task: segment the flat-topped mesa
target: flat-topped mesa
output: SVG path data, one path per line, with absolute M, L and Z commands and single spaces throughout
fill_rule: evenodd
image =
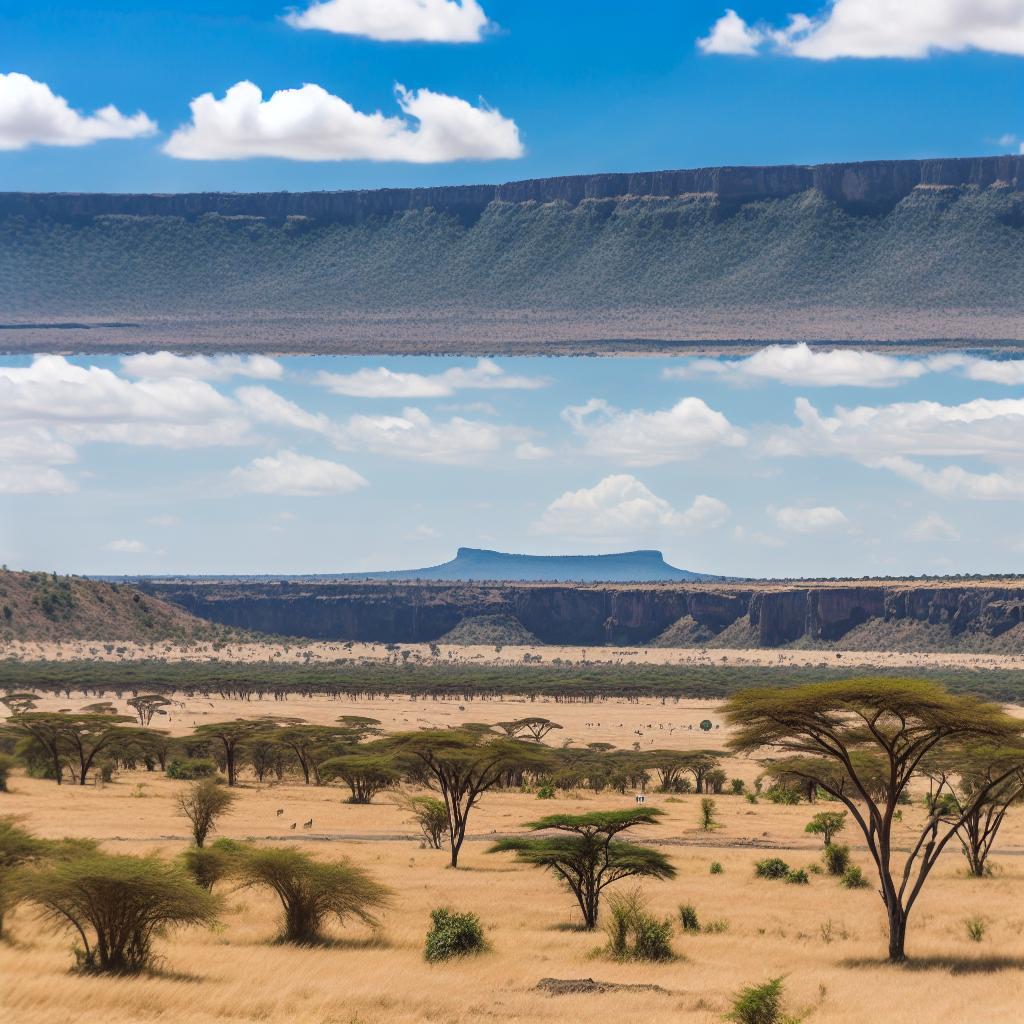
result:
M 356 222 L 430 208 L 466 221 L 474 221 L 491 202 L 546 203 L 561 201 L 575 206 L 588 199 L 620 199 L 628 197 L 676 197 L 703 193 L 728 207 L 765 199 L 780 199 L 814 189 L 852 213 L 884 213 L 918 187 L 1002 187 L 1024 191 L 1024 156 L 1001 156 L 756 167 L 727 167 L 569 176 L 511 182 L 505 184 L 347 191 L 251 193 L 116 194 L 93 193 L 0 193 L 0 215 L 72 221 L 100 216 L 166 216 L 192 219 L 206 215 L 258 217 L 276 221 L 302 217 L 327 222 Z

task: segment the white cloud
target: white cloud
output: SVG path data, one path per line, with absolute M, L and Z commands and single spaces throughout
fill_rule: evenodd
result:
M 1017 459 L 1024 455 L 1024 399 L 977 399 L 958 405 L 946 405 L 931 401 L 896 403 L 884 406 L 835 407 L 832 417 L 824 415 L 806 399 L 800 397 L 795 404 L 795 414 L 801 426 L 794 428 L 780 428 L 766 439 L 763 449 L 773 455 L 845 454 L 864 462 L 875 462 L 892 455 L 977 456 L 991 458 Z
M 297 496 L 318 496 L 347 493 L 366 486 L 367 482 L 362 476 L 343 464 L 300 454 L 284 449 L 275 455 L 256 458 L 247 467 L 237 467 L 229 472 L 229 482 L 239 490 L 251 493 Z
M 707 39 L 698 42 L 706 52 L 735 53 L 763 52 L 769 48 L 789 56 L 819 60 L 842 58 L 924 58 L 935 52 L 959 52 L 974 50 L 1024 56 L 1024 0 L 833 0 L 813 15 L 791 14 L 789 24 L 779 29 L 760 24 L 752 27 L 737 15 L 720 19 Z
M 0 437 L 19 437 L 22 443 L 54 445 L 54 461 L 70 461 L 65 450 L 90 441 L 183 448 L 240 443 L 248 438 L 249 423 L 238 407 L 206 382 L 184 378 L 130 381 L 107 369 L 94 366 L 82 367 L 59 356 L 38 356 L 29 367 L 0 366 Z M 0 441 L 0 458 L 4 446 Z
M 0 494 L 39 494 L 60 495 L 74 492 L 77 487 L 59 470 L 51 467 L 27 464 L 0 464 Z
M 732 9 L 728 9 L 724 15 L 715 22 L 708 36 L 698 39 L 698 46 L 704 53 L 720 55 L 736 55 L 751 56 L 756 55 L 760 46 L 766 40 L 763 31 L 749 25 Z
M 260 355 L 245 356 L 225 355 L 210 357 L 201 355 L 181 356 L 165 351 L 155 353 L 143 353 L 121 358 L 121 369 L 128 377 L 154 380 L 173 378 L 186 378 L 209 381 L 222 381 L 236 376 L 266 380 L 281 379 L 284 370 L 276 360 Z
M 950 541 L 958 540 L 960 536 L 959 531 L 948 522 L 936 513 L 929 513 L 914 523 L 906 530 L 905 535 L 908 539 L 917 542 Z
M 550 382 L 543 378 L 509 374 L 493 360 L 481 359 L 471 368 L 455 367 L 434 375 L 393 371 L 383 367 L 363 369 L 350 374 L 322 372 L 317 376 L 317 383 L 338 395 L 363 398 L 395 398 L 406 399 L 448 397 L 461 390 L 475 389 L 492 390 L 532 390 L 546 387 Z
M 688 379 L 699 376 L 717 376 L 732 384 L 748 384 L 769 381 L 794 386 L 830 387 L 834 386 L 887 387 L 922 376 L 929 372 L 929 367 L 919 360 L 901 359 L 860 350 L 814 351 L 805 342 L 794 345 L 772 345 L 740 360 L 714 359 L 690 359 L 682 366 L 669 368 L 662 372 L 665 379 Z
M 940 470 L 933 470 L 924 465 L 901 456 L 892 456 L 877 460 L 872 467 L 887 469 L 939 496 L 952 499 L 987 500 L 1024 500 L 1024 473 L 1008 470 L 986 473 L 975 473 L 955 465 L 946 466 Z
M 266 424 L 304 430 L 321 434 L 329 434 L 333 432 L 333 424 L 326 415 L 310 413 L 267 387 L 259 386 L 237 388 L 235 396 L 242 407 L 254 420 Z
M 562 417 L 581 440 L 588 454 L 617 458 L 630 465 L 647 466 L 673 461 L 697 458 L 716 446 L 739 447 L 746 443 L 745 432 L 733 426 L 723 414 L 709 407 L 702 399 L 687 396 L 667 410 L 651 412 L 640 410 L 625 411 L 615 408 L 604 400 L 592 399 L 582 406 L 569 406 L 563 410 Z
M 1018 358 L 999 360 L 955 354 L 931 357 L 927 362 L 929 368 L 937 372 L 952 370 L 959 370 L 964 377 L 975 381 L 993 383 L 1009 386 L 1017 386 L 1024 385 L 1024 359 Z
M 718 525 L 729 515 L 729 509 L 723 502 L 705 495 L 698 496 L 689 509 L 679 512 L 667 501 L 657 496 L 633 475 L 619 474 L 606 477 L 593 487 L 566 492 L 550 504 L 534 526 L 536 532 L 576 536 L 615 538 L 661 529 L 700 529 Z
M 769 507 L 768 511 L 778 527 L 789 532 L 810 533 L 848 526 L 849 521 L 842 511 L 833 506 L 818 506 L 814 507 L 785 507 L 779 508 Z
M 303 11 L 290 12 L 284 17 L 287 23 L 298 29 L 317 29 L 340 34 L 360 36 L 387 42 L 419 41 L 456 43 L 479 42 L 488 26 L 487 17 L 477 0 L 320 0 Z
M 53 93 L 48 85 L 17 72 L 0 73 L 0 151 L 22 150 L 33 145 L 72 147 L 84 146 L 101 140 L 128 139 L 155 134 L 157 126 L 142 112 L 126 117 L 113 106 L 106 106 L 87 116 L 71 108 L 66 99 Z
M 109 542 L 105 545 L 105 549 L 109 551 L 130 554 L 138 554 L 145 553 L 147 549 L 144 543 L 138 540 L 130 539 L 118 539 Z
M 456 416 L 446 421 L 434 421 L 419 408 L 409 407 L 399 416 L 376 416 L 354 415 L 332 433 L 335 445 L 344 450 L 368 451 L 372 453 L 449 464 L 473 463 L 499 450 L 505 438 L 515 439 L 518 432 L 481 421 L 475 421 Z
M 544 446 L 538 445 L 532 442 L 524 441 L 517 445 L 514 452 L 517 459 L 524 461 L 537 461 L 551 457 L 553 453 L 551 449 Z
M 403 116 L 388 117 L 378 111 L 367 115 L 355 110 L 349 103 L 314 84 L 278 91 L 265 100 L 259 87 L 245 80 L 229 88 L 221 101 L 208 92 L 191 101 L 192 121 L 176 130 L 163 149 L 173 157 L 197 160 L 226 160 L 256 157 L 274 157 L 304 161 L 372 160 L 425 164 L 467 159 L 483 160 L 519 158 L 524 151 L 516 124 L 495 109 L 424 89 L 409 91 L 397 84 L 395 92 Z

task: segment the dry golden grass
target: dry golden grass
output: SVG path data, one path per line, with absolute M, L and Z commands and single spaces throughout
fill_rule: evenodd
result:
M 490 1019 L 535 1024 L 574 1021 L 593 1016 L 630 1024 L 680 1020 L 697 1024 L 720 1022 L 737 988 L 784 974 L 789 1009 L 822 1024 L 913 1024 L 925 1020 L 972 1024 L 1020 1021 L 1024 989 L 1024 812 L 1011 813 L 1001 839 L 996 878 L 979 881 L 965 878 L 958 850 L 944 857 L 912 917 L 908 947 L 913 963 L 902 969 L 886 966 L 882 903 L 873 889 L 848 891 L 823 875 L 800 887 L 753 878 L 754 860 L 777 854 L 796 867 L 817 861 L 821 844 L 802 830 L 812 811 L 807 805 L 784 807 L 727 796 L 717 798 L 722 827 L 709 835 L 698 830 L 699 796 L 647 797 L 667 815 L 643 836 L 661 843 L 680 873 L 675 881 L 646 884 L 653 911 L 668 916 L 683 902 L 694 903 L 702 920 L 726 919 L 727 932 L 674 938 L 679 960 L 666 964 L 619 964 L 591 956 L 604 937 L 564 929 L 576 917 L 573 901 L 550 876 L 485 852 L 492 834 L 511 830 L 542 813 L 628 806 L 631 795 L 579 793 L 547 803 L 523 793 L 488 794 L 474 813 L 460 871 L 449 870 L 445 853 L 421 849 L 403 813 L 383 795 L 367 808 L 344 804 L 342 790 L 287 784 L 259 786 L 249 780 L 218 834 L 267 842 L 293 842 L 321 857 L 348 855 L 394 889 L 396 899 L 376 937 L 359 926 L 339 931 L 333 948 L 297 949 L 274 945 L 278 909 L 273 897 L 258 891 L 230 893 L 220 932 L 182 931 L 161 941 L 162 974 L 134 979 L 88 978 L 69 973 L 71 936 L 40 931 L 31 908 L 21 907 L 10 919 L 11 942 L 0 944 L 0 1019 L 15 1024 L 135 1024 L 152 1021 L 192 1024 L 260 1021 L 287 1024 L 467 1024 Z M 0 797 L 0 813 L 19 814 L 41 836 L 97 836 L 108 850 L 173 855 L 185 847 L 186 823 L 175 814 L 173 796 L 182 785 L 152 772 L 121 775 L 113 785 L 76 787 L 16 776 L 11 794 Z M 429 966 L 421 953 L 430 909 L 443 904 L 479 913 L 493 946 L 491 953 L 464 962 Z M 593 717 L 606 722 L 600 736 L 629 747 L 634 722 L 701 718 L 713 705 L 681 702 L 679 706 L 609 704 L 598 706 L 528 706 L 563 722 L 572 735 Z M 394 725 L 409 727 L 454 716 L 480 721 L 513 716 L 497 703 L 469 706 L 391 700 Z M 614 993 L 552 997 L 532 990 L 543 976 L 659 984 L 670 993 Z M 218 718 L 275 710 L 310 718 L 372 712 L 367 703 L 293 701 L 283 707 L 216 701 Z M 987 921 L 983 942 L 969 941 L 964 921 L 976 915 Z M 733 760 L 729 772 L 753 780 L 757 765 Z M 870 874 L 867 854 L 849 832 L 855 860 Z M 693 733 L 677 729 L 665 746 L 688 744 Z M 905 834 L 924 812 L 910 807 Z M 723 875 L 708 874 L 712 859 L 724 864 Z M 309 817 L 315 821 L 311 834 L 300 829 Z

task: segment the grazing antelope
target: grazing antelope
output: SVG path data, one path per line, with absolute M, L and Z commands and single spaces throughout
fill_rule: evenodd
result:
M 284 809 L 278 809 L 276 812 L 276 816 L 280 817 L 284 814 Z
M 297 824 L 298 823 L 294 822 L 289 826 L 291 830 L 295 830 L 297 826 Z
M 313 825 L 313 820 L 312 818 L 307 821 L 303 823 L 303 829 L 311 829 Z

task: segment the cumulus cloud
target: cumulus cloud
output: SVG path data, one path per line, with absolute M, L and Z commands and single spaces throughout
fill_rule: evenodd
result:
M 455 367 L 437 374 L 426 375 L 412 372 L 393 371 L 385 367 L 365 368 L 350 374 L 340 374 L 323 371 L 316 378 L 319 384 L 337 395 L 362 398 L 391 398 L 408 399 L 448 397 L 461 390 L 479 389 L 486 390 L 532 390 L 545 387 L 551 382 L 543 378 L 509 374 L 492 359 L 480 359 L 473 368 Z
M 249 422 L 235 404 L 204 381 L 182 378 L 131 381 L 108 369 L 95 366 L 81 366 L 59 356 L 39 356 L 28 367 L 12 366 L 0 367 L 0 436 L 19 438 L 22 444 L 72 446 L 87 442 L 105 442 L 183 448 L 241 443 L 249 434 Z
M 330 418 L 323 414 L 311 413 L 267 387 L 253 386 L 236 389 L 235 396 L 242 407 L 255 421 L 265 424 L 309 431 L 320 434 L 332 434 L 334 426 Z
M 659 529 L 700 529 L 718 525 L 728 517 L 729 509 L 722 501 L 700 494 L 688 509 L 679 512 L 666 500 L 656 495 L 634 476 L 626 474 L 605 476 L 595 487 L 566 492 L 550 504 L 534 526 L 535 532 L 606 538 L 616 538 Z
M 745 384 L 772 382 L 795 386 L 830 387 L 834 386 L 887 387 L 920 377 L 929 372 L 929 365 L 919 360 L 895 358 L 866 351 L 839 349 L 828 351 L 814 351 L 805 342 L 794 345 L 771 345 L 744 359 L 689 359 L 681 366 L 668 368 L 662 372 L 665 379 L 689 379 L 701 376 L 716 376 L 731 384 Z
M 105 546 L 106 550 L 114 552 L 132 554 L 140 554 L 146 552 L 146 546 L 143 542 L 133 539 L 118 539 L 108 542 Z
M 0 494 L 16 495 L 35 494 L 61 495 L 74 492 L 76 488 L 73 482 L 61 471 L 53 467 L 28 464 L 4 464 L 0 461 Z
M 516 458 L 525 461 L 537 461 L 551 457 L 554 453 L 551 449 L 525 440 L 516 446 L 514 452 Z
M 929 513 L 911 525 L 905 532 L 907 539 L 917 542 L 953 541 L 960 539 L 960 533 L 956 528 L 936 513 Z
M 229 160 L 256 157 L 274 157 L 303 161 L 372 160 L 423 164 L 462 160 L 514 159 L 524 155 L 516 123 L 482 103 L 477 107 L 463 99 L 423 89 L 411 91 L 396 84 L 396 97 L 403 116 L 386 116 L 380 111 L 368 114 L 357 111 L 347 101 L 314 84 L 277 91 L 265 100 L 259 87 L 247 80 L 230 87 L 220 101 L 208 92 L 191 101 L 192 121 L 175 131 L 163 149 L 173 157 L 196 160 Z
M 128 117 L 110 104 L 87 116 L 72 108 L 66 99 L 54 93 L 47 84 L 36 81 L 23 73 L 0 73 L 0 151 L 22 150 L 34 145 L 69 147 L 85 146 L 102 140 L 127 139 L 151 135 L 157 131 L 157 125 L 141 112 Z
M 1024 358 L 997 360 L 957 353 L 946 354 L 924 358 L 894 357 L 857 349 L 815 350 L 804 342 L 793 345 L 771 345 L 743 359 L 690 358 L 662 371 L 663 379 L 688 379 L 713 376 L 732 385 L 742 386 L 760 383 L 778 383 L 791 386 L 830 387 L 891 387 L 934 373 L 956 373 L 968 379 L 1011 386 L 1024 384 Z
M 282 450 L 275 455 L 256 458 L 246 466 L 233 468 L 229 474 L 229 482 L 235 488 L 248 493 L 296 496 L 319 496 L 348 493 L 366 486 L 367 482 L 361 475 L 341 463 L 299 454 L 290 450 Z
M 419 41 L 457 43 L 479 42 L 488 26 L 488 19 L 477 0 L 320 0 L 302 11 L 292 11 L 285 15 L 285 21 L 297 29 L 314 29 L 390 42 Z
M 819 60 L 842 58 L 924 58 L 935 52 L 959 52 L 974 50 L 1024 56 L 1024 0 L 833 0 L 813 14 L 792 14 L 787 25 L 780 27 L 763 24 L 751 25 L 731 10 L 715 24 L 708 37 L 697 42 L 705 52 L 749 54 L 771 50 L 789 56 Z
M 446 421 L 435 420 L 418 408 L 408 407 L 398 416 L 376 416 L 354 415 L 336 429 L 332 435 L 335 445 L 344 450 L 368 451 L 375 454 L 449 464 L 474 463 L 499 450 L 506 438 L 514 440 L 517 432 L 493 424 L 455 416 Z
M 602 399 L 592 399 L 581 406 L 569 406 L 563 410 L 562 417 L 581 440 L 588 454 L 617 458 L 630 465 L 645 466 L 696 458 L 717 446 L 738 447 L 747 443 L 744 432 L 732 425 L 724 415 L 708 406 L 701 398 L 688 397 L 682 399 L 670 409 L 651 412 L 641 410 L 621 411 Z
M 769 507 L 768 511 L 778 527 L 789 532 L 806 533 L 818 532 L 848 526 L 850 522 L 841 510 L 833 506 L 817 506 L 815 507 Z
M 932 401 L 903 402 L 880 406 L 835 407 L 832 417 L 824 415 L 805 398 L 798 398 L 794 406 L 799 427 L 778 429 L 764 443 L 765 452 L 776 455 L 846 454 L 863 462 L 874 462 L 892 455 L 976 456 L 994 459 L 1016 459 L 1024 455 L 1021 439 L 1024 434 L 1024 399 L 977 399 L 958 405 L 946 405 Z
M 274 380 L 282 378 L 283 370 L 279 362 L 271 358 L 259 355 L 246 356 L 224 355 L 209 357 L 201 355 L 181 356 L 165 351 L 154 353 L 142 353 L 121 358 L 121 369 L 130 378 L 156 380 L 179 377 L 209 381 L 223 381 L 236 376 L 264 380 Z
M 760 29 L 749 25 L 733 9 L 728 9 L 724 15 L 718 19 L 712 27 L 708 36 L 698 39 L 697 44 L 700 50 L 707 54 L 752 56 L 757 54 L 760 46 L 765 40 L 765 34 Z
M 939 496 L 952 499 L 987 500 L 1024 500 L 1024 473 L 1012 470 L 1004 470 L 985 473 L 977 473 L 956 465 L 950 465 L 938 470 L 931 469 L 925 465 L 902 456 L 893 456 L 880 459 L 873 463 L 874 467 L 887 469 Z

